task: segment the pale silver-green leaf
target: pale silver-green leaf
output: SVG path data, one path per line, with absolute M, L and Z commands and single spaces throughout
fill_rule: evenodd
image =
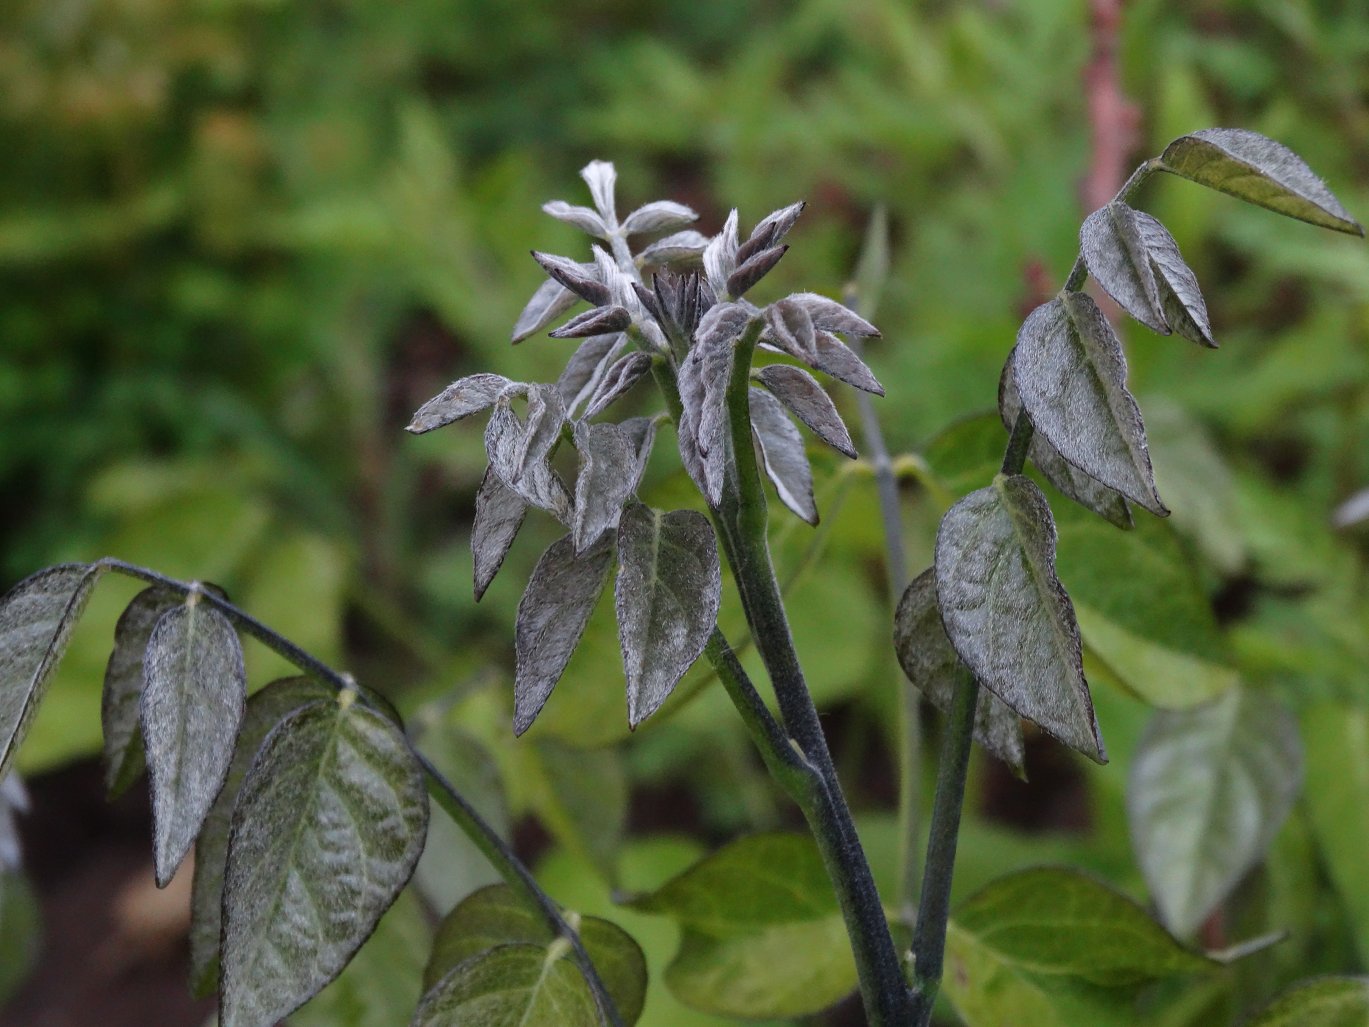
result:
M 609 230 L 602 216 L 593 209 L 568 203 L 559 199 L 542 204 L 542 210 L 549 215 L 571 225 L 596 238 L 603 239 L 608 238 Z
M 761 368 L 757 375 L 760 381 L 821 440 L 853 460 L 857 455 L 850 433 L 828 394 L 812 376 L 803 369 L 783 364 L 772 364 Z
M 550 512 L 563 522 L 568 521 L 572 510 L 571 500 L 564 484 L 548 463 L 548 456 L 559 435 L 565 419 L 565 409 L 558 392 L 551 386 L 532 386 L 529 393 L 529 409 L 526 421 L 520 420 L 513 411 L 508 396 L 503 396 L 496 403 L 485 432 L 485 446 L 492 470 L 504 484 L 528 503 Z
M 612 297 L 610 287 L 601 279 L 599 270 L 594 263 L 585 264 L 557 255 L 533 251 L 532 256 L 548 275 L 578 297 L 587 301 L 593 306 L 600 306 L 609 303 Z
M 936 589 L 945 629 L 958 655 L 985 686 L 1021 715 L 1038 724 L 1057 739 L 1101 763 L 1107 761 L 1082 666 L 1081 645 L 1073 608 L 1054 571 L 1056 532 L 1049 508 L 1039 489 L 1025 476 L 999 476 L 994 483 L 959 500 L 943 518 L 937 536 L 935 561 Z
M 813 368 L 864 391 L 881 396 L 885 394 L 884 388 L 864 361 L 842 341 L 828 331 L 818 330 L 815 334 L 815 351 L 813 356 L 805 361 Z
M 519 494 L 504 484 L 491 468 L 487 468 L 476 496 L 471 538 L 474 580 L 474 598 L 479 601 L 495 577 L 525 518 L 528 505 Z
M 819 518 L 814 498 L 812 473 L 801 434 L 789 418 L 778 400 L 763 389 L 752 387 L 749 391 L 751 425 L 761 452 L 763 465 L 782 503 L 808 524 L 817 525 Z
M 579 456 L 579 471 L 576 482 L 572 536 L 576 553 L 583 553 L 607 531 L 615 531 L 624 505 L 633 493 L 637 479 L 638 454 L 632 440 L 619 425 L 608 423 L 595 424 L 582 420 L 575 423 L 574 438 Z
M 589 188 L 596 209 L 610 227 L 616 227 L 617 223 L 615 200 L 616 168 L 611 162 L 593 160 L 581 169 L 580 175 Z
M 664 513 L 636 503 L 623 512 L 618 534 L 619 568 L 615 589 L 615 604 L 626 676 L 629 723 L 635 727 L 661 705 L 703 650 L 716 624 L 721 597 L 721 568 L 713 530 L 707 519 L 696 512 L 683 510 Z
M 585 419 L 596 416 L 632 388 L 652 367 L 652 358 L 648 353 L 635 351 L 625 355 L 616 361 L 607 369 L 601 382 L 597 387 L 584 414 Z
M 689 207 L 674 201 L 663 200 L 649 203 L 632 211 L 623 221 L 621 228 L 623 235 L 630 235 L 678 229 L 697 220 L 699 215 Z
M 122 613 L 116 626 L 114 644 L 105 672 L 101 707 L 106 788 L 111 798 L 121 794 L 145 769 L 144 747 L 139 724 L 139 708 L 144 676 L 143 661 L 149 638 L 156 623 L 167 610 L 181 602 L 180 594 L 164 586 L 153 585 L 140 592 Z
M 613 560 L 612 540 L 607 535 L 578 556 L 571 535 L 566 535 L 551 544 L 538 561 L 519 604 L 515 629 L 515 651 L 516 657 L 514 730 L 519 736 L 529 728 L 545 704 L 577 646 L 596 603 L 605 586 Z
M 244 710 L 246 695 L 246 678 L 241 645 L 233 625 L 198 592 L 193 592 L 183 603 L 165 612 L 151 632 L 144 659 L 144 682 L 140 704 L 140 722 L 151 786 L 154 827 L 154 858 L 158 887 L 164 887 L 171 879 L 194 840 L 227 775 Z
M 1216 347 L 1206 306 L 1196 276 L 1183 259 L 1176 242 L 1161 222 L 1145 212 L 1134 211 L 1135 220 L 1152 265 L 1162 310 L 1169 326 L 1182 337 L 1210 348 Z
M 606 335 L 589 337 L 579 347 L 563 369 L 557 381 L 556 386 L 568 414 L 572 416 L 589 401 L 609 369 L 628 346 L 627 336 L 621 332 Z
M 421 406 L 405 430 L 415 434 L 421 434 L 450 424 L 479 412 L 493 405 L 503 391 L 513 383 L 502 376 L 490 373 L 480 373 L 458 379 L 438 395 Z
M 1136 211 L 1122 201 L 1114 200 L 1093 213 L 1083 222 L 1080 232 L 1081 254 L 1089 273 L 1109 295 L 1131 316 L 1154 331 L 1166 335 L 1171 331 L 1163 309 L 1155 272 Z
M 735 207 L 730 212 L 720 232 L 712 238 L 703 252 L 702 259 L 708 282 L 716 295 L 721 298 L 726 296 L 726 282 L 737 268 L 738 238 L 738 215 Z
M 649 267 L 695 263 L 699 262 L 710 240 L 697 230 L 685 230 L 670 235 L 654 242 L 645 247 L 637 256 L 644 266 Z
M 221 1009 L 222 1027 L 269 1027 L 305 1002 L 339 974 L 408 881 L 423 846 L 428 818 L 428 803 L 421 770 L 398 726 L 345 693 L 337 701 L 314 702 L 292 713 L 267 736 L 244 781 L 233 816 L 224 889 Z
M 579 298 L 554 279 L 548 279 L 539 286 L 520 314 L 512 331 L 511 338 L 515 344 L 524 340 L 544 329 L 577 304 Z
M 573 318 L 565 324 L 549 333 L 550 337 L 557 339 L 589 337 L 623 331 L 630 325 L 631 319 L 629 312 L 620 305 L 595 307 Z

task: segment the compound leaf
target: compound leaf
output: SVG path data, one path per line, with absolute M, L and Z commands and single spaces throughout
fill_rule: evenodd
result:
M 1163 170 L 1290 217 L 1335 230 L 1361 236 L 1365 233 L 1321 180 L 1297 154 L 1285 146 L 1258 133 L 1244 129 L 1217 128 L 1198 131 L 1175 139 L 1164 149 L 1160 166 Z
M 1100 763 L 1107 762 L 1082 667 L 1081 645 L 1072 605 L 1054 571 L 1056 535 L 1049 508 L 1039 489 L 1027 477 L 999 475 L 993 484 L 959 500 L 944 517 L 937 535 L 935 565 L 937 593 L 945 628 L 954 648 L 981 683 L 1019 713 L 1061 741 Z
M 1191 936 L 1220 901 L 1263 856 L 1292 807 L 1302 783 L 1302 750 L 1295 720 L 1283 707 L 1253 691 L 1234 687 L 1209 705 L 1181 712 L 1160 712 L 1153 718 L 1133 761 L 1126 792 L 1132 844 L 1163 921 L 1178 936 Z
M 817 525 L 819 517 L 814 498 L 812 472 L 801 435 L 785 412 L 781 403 L 767 391 L 753 387 L 749 390 L 751 424 L 762 455 L 765 470 L 785 506 L 809 524 Z
M 355 692 L 344 692 L 334 701 L 313 702 L 290 714 L 270 732 L 249 769 L 233 813 L 224 889 L 221 1018 L 224 1027 L 268 1027 L 300 1006 L 340 973 L 409 879 L 423 846 L 429 813 L 422 772 L 399 728 L 388 718 L 355 701 Z
M 144 683 L 140 704 L 140 720 L 151 784 L 157 886 L 165 887 L 188 851 L 226 777 L 245 706 L 246 678 L 241 645 L 233 625 L 198 592 L 191 592 L 185 602 L 165 612 L 152 630 L 144 659 Z
M 626 676 L 629 723 L 635 727 L 662 704 L 703 649 L 716 625 L 721 596 L 721 568 L 713 530 L 707 519 L 697 512 L 681 510 L 665 513 L 634 503 L 623 512 L 618 534 L 619 568 L 615 589 L 615 604 Z

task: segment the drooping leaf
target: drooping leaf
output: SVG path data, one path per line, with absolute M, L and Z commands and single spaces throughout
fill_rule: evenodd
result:
M 1155 274 L 1136 211 L 1122 201 L 1114 200 L 1089 215 L 1082 224 L 1080 232 L 1081 254 L 1089 273 L 1109 295 L 1130 315 L 1155 332 L 1168 335 L 1171 330 L 1164 313 Z
M 911 582 L 899 603 L 894 620 L 894 644 L 901 666 L 911 682 L 943 713 L 951 711 L 957 681 L 968 671 L 957 656 L 945 631 L 937 601 L 933 568 L 929 568 Z M 1019 716 L 990 690 L 981 688 L 976 706 L 974 738 L 1021 777 L 1024 763 L 1024 744 Z
M 709 242 L 708 237 L 694 230 L 686 230 L 669 235 L 646 246 L 637 256 L 645 267 L 698 263 Z
M 1249 1023 L 1249 1027 L 1360 1027 L 1369 1022 L 1369 977 L 1334 976 L 1303 981 L 1284 992 Z
M 476 496 L 471 538 L 474 573 L 474 593 L 476 601 L 480 600 L 496 575 L 524 520 L 529 506 L 519 495 L 503 483 L 491 468 L 487 468 Z
M 612 227 L 617 225 L 615 201 L 616 169 L 612 163 L 594 159 L 581 169 L 580 174 L 589 189 L 596 208 L 607 224 Z
M 1186 339 L 1214 349 L 1218 343 L 1214 340 L 1206 306 L 1195 275 L 1183 259 L 1174 238 L 1159 221 L 1145 212 L 1135 211 L 1135 220 L 1150 259 L 1165 319 L 1172 329 Z
M 1126 387 L 1126 365 L 1119 340 L 1094 301 L 1084 293 L 1069 292 L 1035 309 L 1021 326 L 1013 363 L 1018 394 L 1035 428 L 1064 459 L 1095 480 L 1162 517 L 1168 513 L 1155 490 L 1143 424 L 1137 407 Z
M 1246 872 L 1262 858 L 1293 805 L 1302 783 L 1302 751 L 1295 720 L 1282 706 L 1251 690 L 1235 687 L 1209 705 L 1181 712 L 1159 712 L 1152 720 L 1132 763 L 1127 791 L 1132 844 L 1163 921 L 1178 936 L 1191 936 Z
M 1321 180 L 1299 156 L 1280 143 L 1246 129 L 1215 128 L 1197 131 L 1174 140 L 1165 148 L 1159 167 L 1179 176 L 1296 219 L 1350 234 L 1363 235 L 1363 230 Z
M 631 324 L 631 317 L 628 311 L 620 306 L 600 306 L 584 312 L 562 326 L 549 333 L 550 337 L 559 339 L 568 338 L 582 338 L 624 331 Z
M 570 659 L 607 580 L 613 560 L 611 538 L 604 537 L 577 556 L 572 536 L 566 535 L 551 544 L 537 563 L 519 605 L 515 631 L 516 666 L 514 731 L 519 736 L 529 728 L 545 704 Z
M 186 855 L 227 775 L 247 696 L 242 647 L 232 623 L 195 591 L 179 605 L 162 614 L 150 635 L 144 659 L 144 683 L 140 704 L 140 722 L 151 784 L 154 825 L 154 852 L 158 887 L 165 887 Z
M 561 372 L 556 385 L 568 414 L 572 416 L 587 402 L 597 389 L 604 376 L 628 345 L 628 339 L 623 332 L 587 338 L 580 346 Z
M 423 977 L 425 989 L 430 989 L 460 964 L 497 946 L 511 944 L 551 945 L 555 939 L 551 929 L 541 917 L 533 915 L 505 884 L 483 888 L 466 897 L 440 923 Z M 614 1004 L 628 1026 L 638 1020 L 645 1000 L 647 969 L 642 951 L 633 939 L 612 922 L 596 917 L 579 918 L 578 934 Z
M 1237 674 L 1192 559 L 1168 523 L 1149 518 L 1124 535 L 1077 509 L 1062 509 L 1057 522 L 1060 543 L 1056 569 L 1070 592 L 1085 645 L 1116 675 L 1123 685 L 1152 705 L 1168 709 L 1185 709 L 1208 701 L 1236 684 Z
M 349 691 L 335 701 L 313 702 L 289 715 L 267 737 L 246 775 L 233 816 L 224 889 L 221 1018 L 224 1027 L 268 1027 L 298 1007 L 339 974 L 409 879 L 422 849 L 429 813 L 422 772 L 397 725 L 356 701 Z
M 0 601 L 0 779 L 3 779 L 30 726 L 35 713 L 102 569 L 97 565 L 65 564 L 37 573 L 15 585 Z
M 764 468 L 783 504 L 807 523 L 817 525 L 819 518 L 813 493 L 812 471 L 807 456 L 802 437 L 778 400 L 763 389 L 752 387 L 749 391 L 751 424 L 762 454 Z
M 548 279 L 539 286 L 520 314 L 512 331 L 511 340 L 516 344 L 541 331 L 575 306 L 579 299 L 575 294 L 553 279 Z
M 816 330 L 810 314 L 804 305 L 795 301 L 792 297 L 787 297 L 769 305 L 765 310 L 766 331 L 762 338 L 779 350 L 797 359 L 809 362 L 816 356 Z
M 139 705 L 144 679 L 144 656 L 154 625 L 167 610 L 181 602 L 180 594 L 169 588 L 153 585 L 140 592 L 128 605 L 116 624 L 114 646 L 107 665 L 102 692 L 102 722 L 106 788 L 111 798 L 124 792 L 145 768 L 144 747 L 139 724 Z
M 333 691 L 315 679 L 305 676 L 278 679 L 255 693 L 248 699 L 229 769 L 222 788 L 206 816 L 197 840 L 191 903 L 190 952 L 192 992 L 201 997 L 214 993 L 218 985 L 224 875 L 233 813 L 242 783 L 266 736 L 287 715 L 311 702 L 332 699 Z
M 615 532 L 622 509 L 634 490 L 637 478 L 638 454 L 630 437 L 617 425 L 609 423 L 594 424 L 582 419 L 575 423 L 574 436 L 580 463 L 576 486 L 572 536 L 576 554 L 582 554 L 607 531 Z
M 1039 432 L 1034 432 L 1028 448 L 1028 458 L 1051 484 L 1067 497 L 1101 516 L 1119 528 L 1130 529 L 1134 523 L 1128 503 L 1119 493 L 1094 479 L 1065 460 Z M 1000 378 L 998 404 L 1004 427 L 1011 431 L 1021 410 L 1021 401 L 1017 391 L 1014 365 L 1017 352 L 1015 348 L 1010 353 Z
M 829 396 L 812 376 L 800 368 L 782 364 L 773 364 L 762 367 L 758 373 L 759 380 L 820 439 L 853 460 L 857 455 L 850 433 Z
M 619 569 L 615 589 L 615 604 L 627 682 L 629 725 L 636 726 L 660 706 L 703 650 L 716 624 L 721 597 L 721 569 L 713 530 L 707 519 L 696 512 L 683 510 L 663 513 L 635 503 L 624 511 L 618 530 Z
M 491 468 L 503 484 L 528 503 L 548 511 L 563 521 L 568 521 L 572 510 L 571 500 L 564 484 L 548 462 L 548 455 L 559 436 L 565 420 L 565 409 L 556 390 L 547 386 L 531 386 L 529 396 L 529 410 L 526 422 L 519 419 L 513 411 L 508 396 L 502 396 L 496 403 L 485 432 L 485 445 Z
M 727 296 L 726 283 L 737 267 L 738 241 L 738 217 L 735 207 L 729 214 L 720 232 L 710 240 L 702 255 L 702 259 L 708 282 L 715 294 L 720 298 Z
M 454 967 L 423 998 L 411 1021 L 411 1027 L 450 1027 L 467 1024 L 483 1027 L 524 1027 L 535 1024 L 554 1024 L 558 1027 L 599 1027 L 600 1020 L 593 997 L 582 975 L 560 950 L 551 954 L 544 945 L 510 944 L 487 950 Z
M 633 387 L 651 369 L 652 359 L 649 354 L 639 351 L 634 351 L 623 356 L 607 369 L 585 412 L 584 417 L 589 418 L 596 416 Z
M 451 384 L 438 395 L 421 406 L 406 429 L 413 434 L 421 434 L 450 424 L 484 410 L 493 405 L 502 392 L 512 384 L 508 378 L 490 373 L 480 373 L 462 378 Z
M 624 235 L 630 235 L 677 229 L 696 221 L 699 215 L 690 208 L 677 202 L 665 200 L 648 203 L 632 211 L 623 222 L 622 231 Z
M 938 600 L 947 633 L 958 655 L 985 686 L 1021 715 L 1037 723 L 1056 738 L 1100 763 L 1107 762 L 1083 671 L 1080 640 L 1072 606 L 1055 573 L 1056 534 L 1049 508 L 1038 488 L 1023 476 L 998 476 L 993 484 L 961 499 L 945 514 L 937 535 L 935 569 Z
M 605 239 L 610 235 L 609 230 L 602 216 L 594 210 L 583 206 L 573 205 L 561 200 L 554 200 L 543 204 L 542 210 L 554 218 L 569 224 L 596 238 Z
M 1044 868 L 1022 871 L 994 881 L 956 909 L 948 930 L 943 989 L 968 1027 L 997 1027 L 1002 1024 L 1029 1024 L 1033 1027 L 1112 1027 L 1136 1023 L 1135 997 L 1140 987 L 1157 979 L 1213 972 L 1217 965 L 1179 945 L 1135 903 L 1091 878 L 1070 870 Z
M 721 1016 L 751 1018 L 804 1016 L 828 1007 L 855 988 L 857 974 L 839 907 L 815 844 L 808 837 L 790 834 L 758 834 L 733 841 L 651 893 L 631 901 L 633 908 L 673 918 L 682 928 L 680 948 L 664 975 L 671 992 L 686 1005 Z

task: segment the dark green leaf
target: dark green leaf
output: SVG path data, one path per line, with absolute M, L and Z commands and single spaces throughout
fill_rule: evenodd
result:
M 612 539 L 605 537 L 578 556 L 569 534 L 552 543 L 538 561 L 519 605 L 515 631 L 516 668 L 514 730 L 520 735 L 529 728 L 545 704 L 570 659 L 607 581 L 613 558 Z
M 1049 508 L 1038 488 L 1023 476 L 998 476 L 993 484 L 959 500 L 944 517 L 937 535 L 935 568 L 938 598 L 946 631 L 955 649 L 980 682 L 1020 714 L 1098 762 L 1107 762 L 1082 667 L 1081 646 L 1072 606 L 1054 571 L 1056 535 Z
M 721 596 L 721 568 L 713 530 L 707 519 L 696 512 L 682 510 L 664 514 L 636 503 L 624 511 L 618 531 L 619 569 L 615 590 L 615 604 L 627 682 L 629 725 L 636 726 L 659 707 L 702 651 L 716 625 Z
M 854 989 L 857 974 L 837 901 L 814 843 L 807 837 L 784 833 L 747 836 L 722 848 L 654 892 L 631 902 L 636 909 L 669 916 L 683 927 L 680 950 L 666 971 L 666 982 L 674 995 L 687 1005 L 719 1015 L 750 1018 L 803 1016 L 826 1008 Z
M 551 945 L 556 937 L 541 916 L 532 914 L 506 885 L 484 887 L 466 898 L 444 918 L 438 929 L 423 980 L 425 989 L 430 989 L 459 964 L 497 946 L 511 944 Z M 647 968 L 641 949 L 632 938 L 612 922 L 596 917 L 577 917 L 579 937 L 626 1025 L 634 1024 L 640 1016 L 646 994 Z
M 513 383 L 508 379 L 496 374 L 478 373 L 458 380 L 450 385 L 441 393 L 421 406 L 406 429 L 410 433 L 421 434 L 445 426 L 486 409 L 493 405 L 501 393 Z
M 275 726 L 289 714 L 310 702 L 331 699 L 334 694 L 331 689 L 311 677 L 300 676 L 273 681 L 248 699 L 229 769 L 222 788 L 206 816 L 197 840 L 191 901 L 190 953 L 192 990 L 198 997 L 213 994 L 218 984 L 223 883 L 232 817 L 242 783 L 265 738 Z
M 848 430 L 831 399 L 814 378 L 803 369 L 783 364 L 772 364 L 762 368 L 757 375 L 762 384 L 768 389 L 812 431 L 823 441 L 845 455 L 854 459 L 857 453 Z
M 475 600 L 480 600 L 496 575 L 524 520 L 529 505 L 516 492 L 504 484 L 491 468 L 487 468 L 476 496 L 471 538 L 473 561 Z
M 1179 936 L 1191 936 L 1245 874 L 1262 858 L 1290 810 L 1302 784 L 1302 751 L 1295 720 L 1283 707 L 1253 691 L 1234 687 L 1211 704 L 1182 712 L 1161 712 L 1154 717 L 1134 758 L 1127 787 L 1128 810 L 1133 846 L 1164 923 Z
M 1080 232 L 1081 254 L 1089 272 L 1099 284 L 1126 312 L 1155 332 L 1168 335 L 1171 330 L 1164 313 L 1155 274 L 1136 211 L 1122 201 L 1113 201 L 1093 213 L 1084 221 Z
M 1035 309 L 1021 326 L 1013 362 L 1018 393 L 1034 427 L 1064 459 L 1089 476 L 1162 517 L 1168 513 L 1155 490 L 1143 424 L 1137 407 L 1126 387 L 1126 364 L 1118 338 L 1093 300 L 1083 293 L 1069 292 Z
M 314 702 L 292 713 L 267 736 L 244 781 L 233 817 L 224 890 L 221 1011 L 223 1027 L 267 1027 L 298 1007 L 339 974 L 408 881 L 422 849 L 429 815 L 421 771 L 399 729 L 385 717 L 354 701 L 356 693 L 344 692 L 336 702 Z
M 945 631 L 937 601 L 933 569 L 929 568 L 915 579 L 904 593 L 895 615 L 894 644 L 901 666 L 911 682 L 941 711 L 950 712 L 957 681 L 968 672 L 956 654 Z M 982 688 L 977 701 L 974 734 L 975 740 L 1022 775 L 1024 758 L 1023 736 L 1018 715 L 991 691 Z
M 535 1024 L 562 1027 L 599 1027 L 600 1020 L 593 997 L 582 975 L 560 948 L 553 952 L 540 945 L 510 944 L 487 950 L 457 966 L 424 996 L 411 1021 L 411 1027 L 530 1027 Z
M 34 715 L 102 569 L 96 565 L 68 564 L 54 567 L 22 580 L 0 600 L 0 780 L 4 777 L 31 724 Z
M 1361 236 L 1365 233 L 1316 174 L 1292 150 L 1251 130 L 1217 128 L 1201 130 L 1171 141 L 1161 157 L 1161 169 L 1276 212 L 1323 227 Z
M 762 389 L 751 387 L 749 391 L 751 424 L 762 455 L 765 470 L 784 505 L 807 523 L 817 525 L 819 518 L 814 498 L 812 474 L 802 437 L 778 400 Z
M 144 656 L 154 625 L 167 610 L 181 602 L 181 594 L 169 588 L 155 585 L 142 591 L 133 599 L 120 617 L 115 630 L 114 647 L 107 665 L 102 693 L 102 717 L 106 788 L 111 798 L 123 793 L 145 769 L 144 746 L 139 724 L 139 705 L 144 679 Z
M 1325 977 L 1302 982 L 1286 991 L 1249 1023 L 1248 1027 L 1352 1027 L 1362 1027 L 1369 1022 L 1369 977 Z

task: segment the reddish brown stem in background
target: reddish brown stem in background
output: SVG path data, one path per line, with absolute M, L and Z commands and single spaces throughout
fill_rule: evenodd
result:
M 1139 109 L 1122 93 L 1117 54 L 1125 0 L 1090 0 L 1091 57 L 1083 72 L 1083 85 L 1087 101 L 1091 140 L 1091 167 L 1081 186 L 1081 198 L 1086 212 L 1091 212 L 1106 204 L 1117 192 L 1130 170 L 1132 154 L 1137 145 L 1141 120 Z

